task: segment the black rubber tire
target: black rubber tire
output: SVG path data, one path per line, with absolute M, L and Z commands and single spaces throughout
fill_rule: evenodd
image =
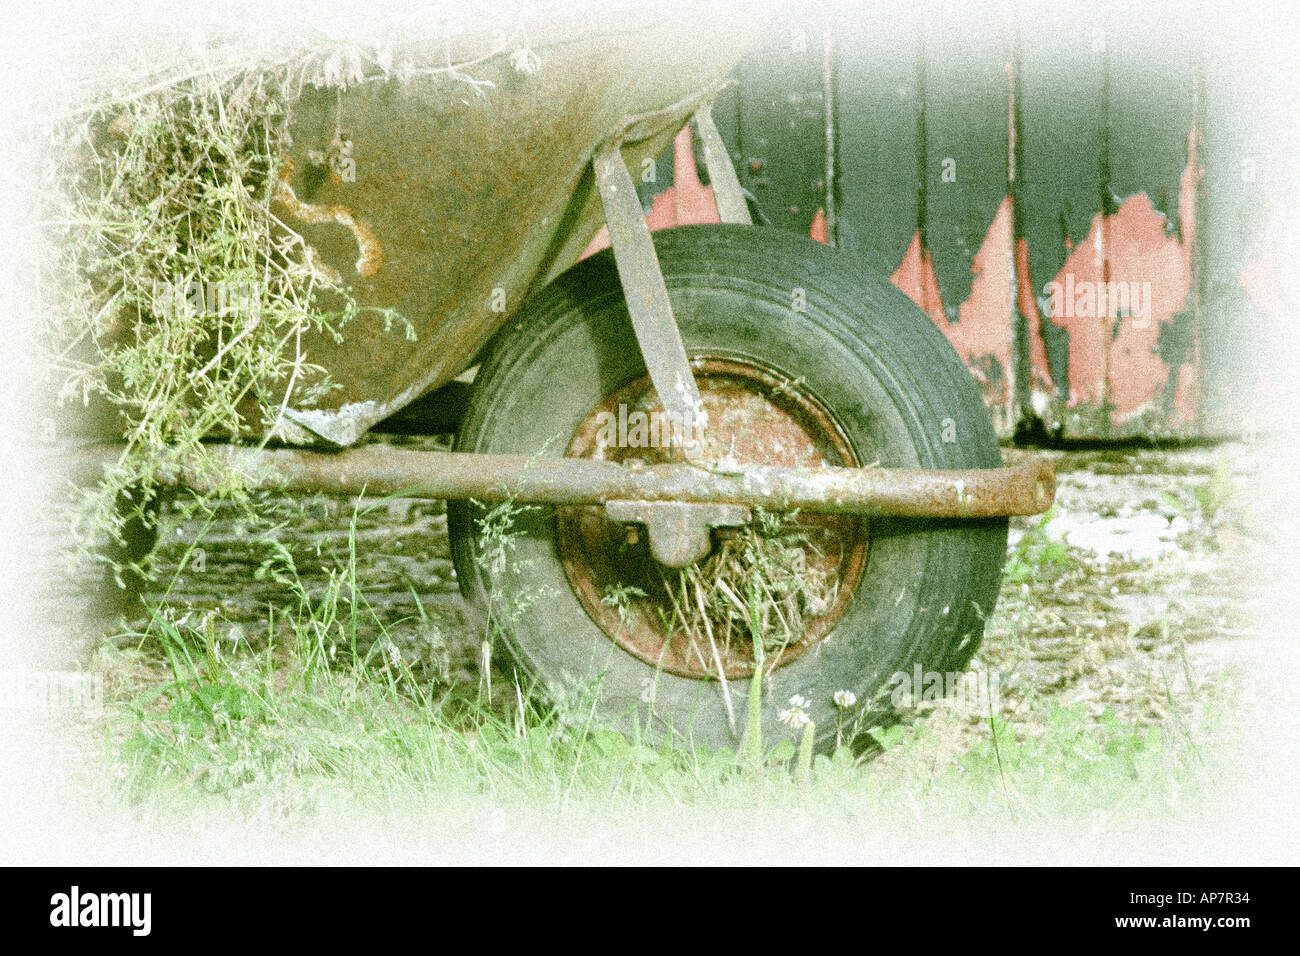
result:
M 809 239 L 761 227 L 690 226 L 655 234 L 655 245 L 687 352 L 726 353 L 762 363 L 806 387 L 834 417 L 863 463 L 944 469 L 1000 466 L 1002 457 L 986 408 L 971 376 L 935 324 L 883 276 L 865 272 L 857 261 Z M 795 693 L 809 698 L 820 742 L 835 734 L 834 692 L 851 689 L 860 702 L 873 699 L 897 672 L 963 670 L 978 645 L 998 592 L 1007 539 L 1007 520 L 955 521 L 888 519 L 870 523 L 867 566 L 847 611 L 826 638 L 767 677 L 763 734 L 768 741 L 788 734 L 775 717 Z M 697 745 L 735 746 L 718 683 L 661 673 L 616 645 L 588 616 L 568 583 L 556 549 L 553 511 L 537 507 L 519 518 L 510 564 L 495 576 L 481 565 L 474 505 L 455 501 L 448 506 L 452 553 L 465 597 L 498 612 L 518 597 L 542 596 L 502 634 L 526 675 L 560 698 L 599 683 L 598 717 L 620 727 L 647 726 L 646 688 L 655 687 L 654 728 L 668 726 Z M 578 424 L 608 393 L 645 374 L 609 250 L 574 266 L 533 297 L 490 343 L 456 443 L 459 451 L 561 456 Z M 744 729 L 745 687 L 732 682 L 737 723 Z M 802 289 L 807 311 L 792 309 L 796 289 Z

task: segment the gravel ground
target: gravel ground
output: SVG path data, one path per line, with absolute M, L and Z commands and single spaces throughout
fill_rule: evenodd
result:
M 1013 518 L 1010 569 L 977 660 L 1005 674 L 1003 709 L 1017 709 L 1034 695 L 1050 694 L 1067 706 L 1081 702 L 1094 717 L 1108 708 L 1124 721 L 1160 722 L 1173 710 L 1192 710 L 1235 686 L 1255 632 L 1254 604 L 1265 542 L 1249 506 L 1263 465 L 1260 450 L 1241 444 L 1167 451 L 1126 449 L 1080 452 L 1049 452 L 1058 470 L 1057 508 L 1046 523 L 1034 518 Z M 1058 544 L 1059 560 L 1034 562 L 1025 557 Z M 1012 460 L 1027 453 L 1009 450 Z

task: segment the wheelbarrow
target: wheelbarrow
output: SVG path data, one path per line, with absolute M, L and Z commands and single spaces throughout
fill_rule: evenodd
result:
M 350 288 L 358 303 L 401 314 L 415 335 L 359 317 L 339 342 L 322 333 L 303 345 L 335 387 L 313 406 L 290 397 L 265 445 L 225 444 L 219 473 L 183 462 L 158 479 L 213 491 L 235 471 L 254 489 L 446 498 L 452 555 L 463 594 L 495 621 L 494 631 L 527 676 L 556 697 L 593 692 L 598 717 L 723 747 L 736 741 L 738 687 L 759 669 L 771 699 L 801 698 L 825 737 L 847 701 L 874 701 L 895 674 L 961 672 L 977 648 L 999 589 L 1010 515 L 1041 513 L 1054 499 L 1054 473 L 1045 461 L 1007 469 L 978 388 L 939 328 L 897 288 L 854 258 L 805 237 L 755 225 L 710 108 L 745 45 L 731 30 L 661 24 L 536 42 L 537 72 L 520 72 L 504 53 L 477 66 L 492 88 L 483 98 L 449 95 L 444 80 L 371 83 L 345 90 L 304 90 L 293 117 L 293 147 L 282 166 L 273 209 Z M 649 232 L 631 170 L 640 171 L 689 123 L 700 138 L 719 223 Z M 451 452 L 418 451 L 366 441 L 373 428 L 476 368 Z M 752 579 L 716 582 L 740 624 L 723 628 L 693 581 L 725 557 L 754 573 Z M 788 560 L 779 589 L 752 567 L 763 528 Z M 343 176 L 322 157 L 347 129 L 354 175 Z M 773 647 L 759 634 L 768 618 L 797 621 Z M 82 449 L 84 474 L 94 477 L 113 450 Z M 603 222 L 611 248 L 578 261 Z

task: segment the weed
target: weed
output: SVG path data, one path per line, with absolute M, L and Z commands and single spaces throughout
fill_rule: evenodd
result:
M 1032 528 L 1023 533 L 1008 557 L 1004 570 L 1004 579 L 1011 583 L 1020 583 L 1038 579 L 1040 575 L 1058 573 L 1069 568 L 1075 563 L 1063 538 L 1053 534 L 1050 526 L 1058 511 L 1059 505 L 1055 505 L 1040 517 Z

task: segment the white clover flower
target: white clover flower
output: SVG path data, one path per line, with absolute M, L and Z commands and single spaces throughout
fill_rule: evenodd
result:
M 792 708 L 779 711 L 778 718 L 781 722 L 794 729 L 798 729 L 810 723 L 811 719 L 806 711 Z
M 809 724 L 811 720 L 808 710 L 810 702 L 801 695 L 796 694 L 789 699 L 789 708 L 781 710 L 778 714 L 778 721 L 792 728 L 797 729 Z
M 857 700 L 855 693 L 849 690 L 839 690 L 834 695 L 834 701 L 836 706 L 841 709 L 846 709 L 854 706 Z

